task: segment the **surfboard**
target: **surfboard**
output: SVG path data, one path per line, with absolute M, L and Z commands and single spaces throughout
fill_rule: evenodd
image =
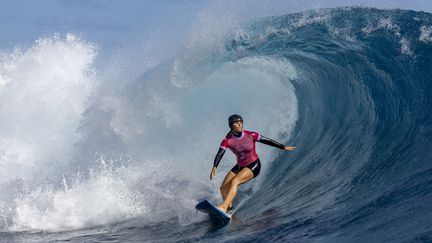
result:
M 206 200 L 204 200 L 196 205 L 195 208 L 200 211 L 205 213 L 209 214 L 209 215 L 211 219 L 223 222 L 227 222 L 231 219 L 231 215 L 222 211 L 219 209 L 217 207 Z

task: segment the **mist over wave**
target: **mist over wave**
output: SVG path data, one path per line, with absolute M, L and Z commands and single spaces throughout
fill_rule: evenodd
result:
M 95 71 L 96 46 L 71 34 L 40 39 L 30 48 L 2 53 L 0 71 L 1 126 L 0 155 L 0 207 L 4 220 L 1 224 L 4 232 L 29 231 L 55 232 L 50 236 L 79 240 L 86 234 L 103 241 L 93 229 L 112 236 L 117 241 L 136 240 L 161 241 L 222 239 L 228 241 L 251 240 L 300 241 L 426 241 L 431 239 L 431 218 L 425 213 L 431 210 L 431 130 L 430 82 L 432 17 L 424 12 L 362 8 L 336 8 L 256 19 L 242 24 L 228 18 L 219 25 L 204 15 L 193 29 L 185 46 L 173 58 L 151 68 L 135 80 L 121 80 L 122 70 L 108 70 L 119 78 L 118 82 L 104 82 L 104 76 Z M 264 170 L 255 181 L 242 188 L 235 213 L 238 219 L 222 229 L 212 227 L 204 216 L 195 212 L 194 206 L 201 198 L 220 200 L 218 189 L 224 174 L 233 166 L 234 156 L 227 154 L 223 159 L 216 182 L 210 184 L 208 177 L 214 154 L 227 131 L 226 117 L 233 113 L 243 114 L 246 128 L 298 147 L 294 153 L 286 153 L 263 146 L 258 147 Z
M 61 231 L 103 225 L 140 217 L 144 222 L 176 217 L 184 225 L 204 218 L 196 219 L 194 206 L 199 198 L 219 196 L 217 183 L 208 184 L 208 173 L 191 173 L 191 171 L 207 171 L 212 160 L 213 152 L 227 131 L 226 117 L 233 112 L 241 113 L 250 120 L 246 125 L 277 138 L 281 127 L 286 129 L 285 137 L 293 129 L 297 116 L 297 103 L 292 85 L 284 81 L 288 77 L 294 80 L 297 76 L 295 69 L 288 61 L 264 57 L 246 58 L 240 61 L 216 65 L 213 72 L 200 82 L 180 87 L 173 84 L 172 74 L 166 71 L 172 68 L 172 63 L 163 64 L 118 91 L 98 92 L 98 78 L 92 63 L 96 53 L 94 46 L 69 33 L 66 37 L 57 36 L 40 40 L 31 48 L 19 51 L 29 60 L 39 59 L 37 71 L 42 76 L 51 74 L 54 78 L 41 81 L 30 72 L 35 72 L 34 64 L 15 60 L 16 54 L 5 54 L 3 63 L 12 62 L 29 79 L 15 80 L 12 72 L 2 76 L 6 80 L 12 80 L 21 86 L 15 90 L 10 82 L 4 81 L 4 93 L 17 96 L 25 89 L 41 89 L 30 93 L 36 100 L 41 99 L 46 101 L 28 106 L 29 98 L 23 97 L 18 104 L 8 103 L 15 108 L 4 112 L 19 134 L 10 140 L 4 140 L 3 156 L 2 209 L 5 229 L 13 231 Z M 21 136 L 20 127 L 31 129 L 30 143 L 11 143 Z M 61 49 L 52 59 L 53 64 L 38 55 L 51 55 L 60 45 Z M 235 156 L 229 155 L 221 169 L 231 167 Z M 279 104 L 279 109 L 267 112 L 267 107 Z M 23 153 L 23 149 L 40 153 L 40 158 L 33 154 Z M 82 86 L 93 88 L 86 93 Z M 265 124 L 270 120 L 274 126 L 269 127 Z M 57 62 L 66 59 L 66 64 Z M 26 156 L 17 161 L 17 156 Z M 271 156 L 263 152 L 264 158 Z M 50 92 L 54 93 L 52 97 L 46 94 Z M 287 100 L 291 105 L 285 107 Z M 76 110 L 71 105 L 79 106 Z

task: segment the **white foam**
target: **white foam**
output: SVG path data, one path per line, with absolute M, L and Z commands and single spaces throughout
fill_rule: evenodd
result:
M 401 36 L 400 31 L 400 27 L 396 24 L 395 24 L 391 18 L 381 18 L 378 23 L 374 24 L 373 23 L 369 23 L 369 25 L 363 28 L 362 29 L 363 33 L 368 34 L 369 34 L 378 30 L 387 30 L 392 33 L 396 36 L 399 37 Z
M 419 37 L 419 41 L 426 42 L 424 43 L 431 42 L 432 42 L 432 26 L 421 26 L 420 30 L 421 32 L 420 36 Z
M 401 48 L 401 53 L 404 54 L 409 55 L 413 55 L 413 53 L 410 48 L 410 43 L 408 39 L 404 37 L 400 40 Z
M 300 28 L 307 25 L 316 24 L 320 24 L 327 23 L 331 20 L 331 16 L 328 12 L 328 11 L 320 9 L 316 9 L 315 11 L 311 11 L 303 12 L 302 17 L 296 21 L 293 25 L 293 26 L 297 28 Z
M 28 179 L 37 174 L 41 178 L 58 163 L 66 162 L 72 153 L 74 143 L 80 139 L 80 135 L 76 133 L 82 114 L 86 108 L 86 103 L 95 85 L 94 76 L 94 71 L 91 66 L 96 54 L 94 46 L 81 40 L 75 35 L 69 34 L 65 36 L 56 35 L 52 37 L 39 39 L 32 47 L 19 49 L 12 51 L 4 51 L 0 57 L 0 114 L 1 118 L 0 143 L 0 163 L 2 167 L 0 171 L 0 184 L 16 178 Z
M 97 225 L 101 225 L 144 215 L 147 210 L 143 204 L 144 200 L 141 195 L 134 190 L 133 186 L 137 181 L 136 175 L 133 171 L 125 167 L 114 168 L 111 164 L 107 163 L 102 159 L 101 166 L 90 172 L 88 179 L 83 179 L 77 174 L 72 181 L 63 180 L 63 184 L 61 188 L 56 188 L 51 185 L 41 186 L 31 190 L 30 192 L 19 197 L 16 201 L 15 211 L 12 217 L 13 224 L 7 229 L 15 231 L 59 231 L 89 227 Z

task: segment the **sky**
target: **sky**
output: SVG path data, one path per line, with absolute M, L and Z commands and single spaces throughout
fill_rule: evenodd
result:
M 179 33 L 186 29 L 193 20 L 198 11 L 209 3 L 204 0 L 164 0 L 160 1 L 148 0 L 143 1 L 137 0 L 116 1 L 112 0 L 45 0 L 41 1 L 21 0 L 0 0 L 0 49 L 9 48 L 18 44 L 30 44 L 40 37 L 47 36 L 57 33 L 76 33 L 90 40 L 108 47 L 124 44 L 126 37 L 141 35 L 150 35 L 155 32 L 168 32 Z
M 157 39 L 170 38 L 173 44 L 180 46 L 185 35 L 190 30 L 193 23 L 199 14 L 213 8 L 223 13 L 241 14 L 251 17 L 255 16 L 276 15 L 301 11 L 309 9 L 323 8 L 341 6 L 372 6 L 382 8 L 396 8 L 420 10 L 432 12 L 432 0 L 356 0 L 334 0 L 330 1 L 318 0 L 304 0 L 300 1 L 286 0 L 261 0 L 257 1 L 247 0 L 124 0 L 47 0 L 40 1 L 26 0 L 0 0 L 0 50 L 9 49 L 19 46 L 26 46 L 30 45 L 39 38 L 52 35 L 56 33 L 72 33 L 77 34 L 86 40 L 97 43 L 101 49 L 107 51 L 126 45 L 132 39 Z

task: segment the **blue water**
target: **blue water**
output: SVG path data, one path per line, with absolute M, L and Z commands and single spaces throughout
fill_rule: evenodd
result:
M 272 149 L 267 158 L 272 160 L 253 187 L 243 187 L 236 202 L 240 204 L 230 223 L 224 226 L 213 225 L 192 210 L 179 214 L 161 213 L 154 202 L 150 208 L 150 215 L 132 217 L 127 220 L 58 232 L 33 230 L 16 231 L 4 230 L 0 235 L 2 241 L 107 241 L 120 242 L 147 241 L 151 242 L 192 241 L 210 241 L 347 242 L 432 242 L 432 106 L 432 17 L 430 13 L 400 10 L 383 10 L 363 8 L 340 8 L 319 10 L 253 20 L 244 24 L 241 34 L 230 35 L 219 44 L 223 49 L 212 50 L 197 57 L 194 53 L 181 56 L 182 61 L 189 61 L 193 64 L 183 66 L 184 74 L 193 85 L 174 84 L 186 91 L 186 95 L 180 95 L 173 98 L 193 109 L 198 107 L 196 100 L 204 100 L 212 91 L 222 95 L 231 86 L 228 82 L 198 89 L 208 92 L 201 96 L 192 92 L 203 79 L 208 79 L 222 66 L 258 58 L 290 63 L 296 71 L 296 75 L 280 74 L 286 85 L 292 86 L 297 100 L 298 116 L 291 131 L 280 130 L 272 137 L 297 147 L 297 151 L 285 153 Z M 137 106 L 152 98 L 140 92 L 167 78 L 172 63 L 168 61 L 149 71 L 134 83 L 121 90 Z M 206 185 L 207 181 L 200 187 L 195 179 L 187 179 L 197 171 L 186 174 L 183 180 L 168 179 L 156 186 L 176 198 L 178 191 L 190 188 L 203 188 L 200 193 L 191 193 L 191 204 L 205 197 L 216 197 Z M 275 104 L 262 108 L 269 113 L 294 103 L 272 100 L 272 91 L 267 92 L 260 85 L 251 83 L 257 93 L 262 89 L 266 100 Z M 202 178 L 208 178 L 212 161 L 212 154 L 207 160 Z M 224 130 L 212 142 L 210 153 L 214 154 Z M 183 132 L 167 135 L 172 140 L 184 138 Z M 167 83 L 161 86 L 167 92 L 175 93 Z M 120 150 L 113 141 L 109 150 Z M 147 141 L 142 136 L 137 142 Z M 256 119 L 267 115 L 259 114 Z M 266 125 L 257 124 L 264 129 Z M 185 148 L 180 146 L 179 153 Z M 167 203 L 167 207 L 176 207 Z M 284 118 L 291 119 L 289 114 Z

